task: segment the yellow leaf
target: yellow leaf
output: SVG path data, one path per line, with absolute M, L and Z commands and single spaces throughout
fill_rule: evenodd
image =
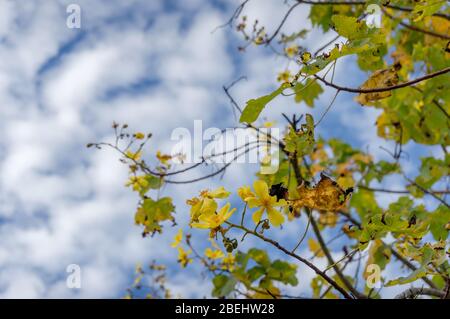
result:
M 319 215 L 319 223 L 325 226 L 329 226 L 332 227 L 336 226 L 337 220 L 338 220 L 338 216 L 336 213 L 332 212 L 326 212 Z
M 399 79 L 397 71 L 393 66 L 391 68 L 380 70 L 375 71 L 369 78 L 360 88 L 363 89 L 370 89 L 390 87 L 398 84 Z M 385 92 L 363 93 L 359 94 L 356 101 L 363 105 L 370 105 L 374 101 L 380 100 L 391 96 L 391 91 L 383 91 Z
M 340 176 L 337 180 L 338 185 L 344 189 L 347 189 L 355 186 L 355 182 L 351 174 L 347 174 L 349 175 Z
M 310 238 L 308 241 L 308 245 L 310 250 L 315 256 L 319 257 L 323 257 L 325 256 L 321 248 L 320 247 L 319 243 L 314 240 L 315 239 Z
M 447 20 L 447 19 L 437 16 L 432 16 L 428 18 L 430 18 L 431 24 L 434 30 L 439 33 L 442 34 L 449 35 L 450 33 L 450 21 Z
M 406 75 L 409 71 L 413 70 L 413 66 L 414 67 L 412 58 L 404 49 L 400 48 L 397 49 L 397 50 L 391 53 L 391 56 L 394 60 L 394 65 L 400 66 L 401 67 L 402 75 Z

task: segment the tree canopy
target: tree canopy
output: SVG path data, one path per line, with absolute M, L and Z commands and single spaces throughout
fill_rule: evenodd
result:
M 278 169 L 270 173 L 255 173 L 252 185 L 240 185 L 238 180 L 234 189 L 217 188 L 199 189 L 196 197 L 186 199 L 186 207 L 175 207 L 170 192 L 170 184 L 189 183 L 212 179 L 226 173 L 227 167 L 240 156 L 244 156 L 254 146 L 251 142 L 224 152 L 238 153 L 234 159 L 202 177 L 190 178 L 186 174 L 212 162 L 219 153 L 191 165 L 183 162 L 183 155 L 156 153 L 157 164 L 145 159 L 152 157 L 147 144 L 153 135 L 133 131 L 129 126 L 113 123 L 116 140 L 89 144 L 91 148 L 111 147 L 119 152 L 122 162 L 129 167 L 130 177 L 127 185 L 140 196 L 134 219 L 148 239 L 158 241 L 158 235 L 173 224 L 179 229 L 173 243 L 161 243 L 178 250 L 178 263 L 183 269 L 197 263 L 206 269 L 213 286 L 212 297 L 281 298 L 299 298 L 284 291 L 287 286 L 310 285 L 312 293 L 309 298 L 381 298 L 381 287 L 410 284 L 397 298 L 414 298 L 422 294 L 442 299 L 450 296 L 449 232 L 450 228 L 449 185 L 450 155 L 447 150 L 450 143 L 450 10 L 448 2 L 439 0 L 345 1 L 307 0 L 287 1 L 286 12 L 275 29 L 270 30 L 242 14 L 249 0 L 239 5 L 225 25 L 221 26 L 221 32 L 235 32 L 241 35 L 242 42 L 238 50 L 244 54 L 249 45 L 269 50 L 294 66 L 278 74 L 279 88 L 260 97 L 249 96 L 246 105 L 238 105 L 230 90 L 239 83 L 239 79 L 223 89 L 238 117 L 237 126 L 257 132 L 258 142 L 278 145 L 279 152 L 266 154 L 267 160 L 277 157 Z M 360 107 L 380 109 L 379 117 L 373 119 L 379 137 L 395 143 L 395 149 L 386 149 L 391 160 L 377 160 L 366 150 L 353 148 L 346 140 L 321 138 L 315 131 L 340 94 L 351 94 Z M 309 7 L 309 19 L 312 27 L 336 36 L 313 53 L 303 45 L 311 30 L 301 28 L 292 34 L 284 34 L 283 28 L 290 15 L 301 7 Z M 287 126 L 278 139 L 263 129 L 271 125 L 261 122 L 260 114 L 276 99 L 292 99 L 307 106 L 292 110 L 292 115 L 283 114 Z M 345 56 L 354 56 L 358 68 L 368 75 L 358 87 L 347 87 L 334 80 L 336 64 Z M 406 175 L 404 166 L 409 160 L 402 147 L 408 143 L 438 147 L 441 155 L 421 158 L 416 176 Z M 136 282 L 130 290 L 131 298 L 148 272 L 157 272 L 156 286 L 149 293 L 149 298 L 170 297 L 170 292 L 164 286 L 164 265 L 152 265 L 150 269 L 138 268 Z M 276 239 L 286 223 L 297 223 L 298 237 L 294 248 Z M 333 97 L 319 119 L 308 113 L 326 88 L 333 91 Z M 197 249 L 191 237 L 194 233 L 212 242 L 204 252 Z M 399 178 L 403 188 L 375 187 L 393 175 Z M 376 193 L 397 194 L 396 199 L 384 207 L 377 202 Z M 297 269 L 300 263 L 314 271 L 315 277 L 306 283 Z M 395 261 L 407 270 L 405 276 L 392 277 L 388 271 Z M 190 213 L 190 224 L 184 229 L 176 224 L 177 215 Z M 254 247 L 244 251 L 238 246 L 250 237 L 254 237 Z M 330 249 L 330 243 L 341 240 L 343 250 L 337 254 Z M 298 252 L 301 244 L 307 245 L 313 256 L 305 256 Z M 419 201 L 425 196 L 435 203 L 432 209 Z M 336 229 L 336 238 L 325 238 L 327 229 Z M 239 203 L 229 200 L 233 193 L 240 197 Z M 381 17 L 380 26 L 368 18 L 376 18 Z M 275 249 L 284 258 L 270 256 Z M 326 260 L 327 267 L 319 266 L 318 260 Z

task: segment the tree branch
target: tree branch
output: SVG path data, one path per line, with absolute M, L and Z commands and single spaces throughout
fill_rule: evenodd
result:
M 432 288 L 416 288 L 412 287 L 399 294 L 394 297 L 394 299 L 413 299 L 420 295 L 425 295 L 437 297 L 441 298 L 444 296 L 444 292 L 440 290 Z
M 279 243 L 260 234 L 243 226 L 235 224 L 228 222 L 226 222 L 229 226 L 235 228 L 243 230 L 247 233 L 259 238 L 275 247 L 286 254 L 298 260 L 313 270 L 317 274 L 323 278 L 332 286 L 337 290 L 347 299 L 354 299 L 348 293 L 347 291 L 340 286 L 330 277 L 306 259 L 290 251 L 284 247 L 279 244 Z
M 399 23 L 399 24 L 410 30 L 422 33 L 439 38 L 447 40 L 450 40 L 450 36 L 443 34 L 420 28 L 416 26 L 411 25 L 404 22 L 399 18 L 395 17 L 387 12 L 386 10 L 382 8 L 383 13 L 389 18 L 392 20 L 400 22 Z
M 406 190 L 394 190 L 379 188 L 375 188 L 369 187 L 362 185 L 358 185 L 359 188 L 374 192 L 380 192 L 396 194 L 410 194 L 410 191 Z M 450 194 L 450 190 L 430 190 L 429 193 L 438 194 Z
M 357 298 L 365 298 L 365 296 L 355 289 L 342 272 L 338 265 L 334 261 L 328 248 L 322 236 L 317 224 L 312 215 L 312 211 L 308 208 L 305 207 L 305 209 L 311 222 L 312 227 L 316 237 L 317 237 L 320 246 L 326 257 L 330 266 L 331 264 L 333 268 L 337 275 L 351 293 Z M 294 153 L 291 159 L 291 165 L 293 166 L 294 172 L 298 185 L 302 185 L 303 179 L 298 168 L 298 164 L 297 155 Z
M 360 5 L 362 6 L 367 4 L 367 1 L 321 1 L 301 0 L 297 0 L 297 1 L 305 4 L 316 5 Z M 385 5 L 382 5 L 385 7 L 400 11 L 408 12 L 412 12 L 414 8 L 402 7 L 398 6 L 389 4 Z M 445 19 L 450 20 L 450 16 L 442 13 L 434 13 L 433 16 L 437 16 Z
M 450 66 L 440 70 L 426 75 L 415 79 L 410 81 L 388 87 L 375 88 L 371 89 L 365 89 L 345 87 L 334 84 L 319 76 L 315 74 L 314 77 L 326 85 L 334 88 L 338 90 L 354 93 L 371 93 L 384 92 L 411 86 L 415 84 L 450 72 Z

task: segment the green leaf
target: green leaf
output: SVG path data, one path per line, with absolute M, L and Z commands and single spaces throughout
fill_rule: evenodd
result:
M 242 123 L 244 122 L 251 123 L 257 120 L 260 114 L 267 104 L 283 92 L 283 90 L 291 85 L 287 83 L 283 83 L 279 88 L 270 94 L 260 97 L 256 99 L 252 99 L 248 101 L 242 113 L 239 121 Z
M 145 226 L 144 233 L 152 233 L 161 231 L 161 227 L 160 222 L 167 221 L 172 221 L 175 219 L 172 215 L 175 209 L 175 207 L 172 202 L 172 198 L 168 197 L 163 197 L 156 201 L 151 198 L 146 198 L 142 203 L 138 209 L 135 215 L 135 223 Z
M 257 263 L 265 268 L 269 267 L 270 263 L 270 259 L 268 256 L 266 251 L 254 248 L 253 248 L 248 251 L 248 254 L 251 259 L 252 259 Z
M 415 6 L 411 14 L 415 22 L 422 20 L 425 17 L 430 16 L 439 11 L 441 7 L 445 4 L 446 1 L 440 0 L 424 0 L 426 1 L 421 1 L 417 4 Z
M 358 151 L 353 148 L 348 144 L 338 139 L 330 139 L 328 142 L 333 152 L 335 159 L 337 163 L 343 163 L 348 161 L 353 155 L 358 154 Z
M 314 129 L 314 120 L 311 114 L 306 114 L 306 123 L 301 125 L 301 130 L 295 131 L 291 126 L 287 135 L 284 139 L 285 143 L 285 150 L 291 153 L 297 152 L 297 155 L 301 157 L 308 154 L 312 153 L 315 144 Z
M 448 238 L 449 232 L 446 228 L 447 224 L 450 223 L 450 209 L 444 205 L 440 205 L 434 212 L 430 214 L 430 230 L 433 236 L 437 240 L 445 240 Z
M 293 34 L 287 35 L 282 35 L 282 39 L 281 37 L 280 43 L 288 43 L 293 41 L 299 38 L 304 39 L 305 39 L 307 34 L 308 34 L 309 30 L 305 29 L 300 30 L 302 31 L 291 33 Z
M 227 297 L 234 290 L 235 286 L 237 283 L 236 279 L 230 276 L 222 275 L 218 275 L 214 277 L 212 281 L 214 286 L 212 294 L 215 297 L 221 298 L 222 297 Z
M 411 247 L 409 253 L 412 255 L 409 257 L 414 257 L 418 258 L 421 266 L 416 270 L 406 277 L 401 277 L 397 279 L 389 281 L 385 286 L 389 286 L 400 285 L 410 283 L 415 281 L 427 275 L 427 267 L 429 263 L 433 263 L 437 267 L 443 263 L 444 263 L 446 259 L 445 254 L 445 242 L 442 241 L 435 244 L 430 244 L 426 243 L 422 248 L 418 249 Z
M 413 282 L 427 275 L 427 271 L 424 267 L 420 267 L 409 275 L 410 276 L 405 277 L 401 277 L 397 279 L 393 280 L 390 281 L 385 284 L 386 287 L 398 285 L 401 285 Z
M 146 179 L 147 185 L 144 187 L 142 187 L 139 193 L 142 197 L 143 196 L 151 189 L 158 189 L 162 187 L 163 183 L 163 179 L 150 174 L 149 174 L 145 176 L 145 181 Z
M 256 266 L 251 268 L 247 271 L 247 275 L 250 282 L 254 282 L 256 280 L 260 278 L 266 274 L 266 271 L 264 267 L 258 266 Z
M 444 161 L 433 157 L 426 157 L 422 159 L 422 163 L 420 171 L 420 175 L 415 179 L 415 182 L 424 188 L 428 189 L 432 186 L 444 176 L 448 175 L 449 171 L 448 167 Z
M 309 17 L 311 21 L 313 26 L 320 26 L 324 32 L 327 32 L 330 28 L 330 20 L 332 16 L 333 12 L 333 6 L 329 5 L 325 6 L 317 5 L 313 5 L 311 6 L 310 7 L 310 12 Z
M 268 270 L 268 277 L 273 280 L 279 281 L 283 283 L 288 284 L 295 286 L 298 284 L 297 273 L 297 266 L 280 260 L 275 260 L 271 265 Z
M 365 175 L 364 180 L 368 186 L 370 181 L 374 180 L 375 178 L 378 182 L 382 182 L 383 178 L 388 175 L 396 173 L 399 173 L 400 171 L 398 163 L 381 160 L 376 163 L 370 165 L 370 168 L 367 174 Z
M 318 97 L 323 91 L 323 90 L 321 86 L 317 81 L 310 79 L 309 79 L 304 83 L 306 84 L 301 83 L 297 83 L 294 88 L 295 96 L 295 102 L 299 103 L 303 101 L 310 107 L 314 107 L 314 100 L 318 98 Z
M 369 38 L 373 41 L 382 41 L 384 36 L 380 29 L 373 28 L 373 30 L 367 26 L 366 22 L 362 20 L 358 20 L 358 18 L 353 16 L 333 15 L 331 19 L 334 25 L 335 30 L 342 36 L 350 40 L 359 40 Z
M 350 201 L 350 205 L 354 208 L 360 217 L 363 222 L 367 220 L 372 216 L 376 214 L 381 214 L 381 209 L 377 203 L 373 192 L 362 189 L 358 189 L 352 196 Z

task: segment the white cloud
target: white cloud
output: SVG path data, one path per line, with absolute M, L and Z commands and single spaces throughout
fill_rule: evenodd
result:
M 133 212 L 138 198 L 123 186 L 127 176 L 126 168 L 118 161 L 117 154 L 110 150 L 87 150 L 85 146 L 88 142 L 112 139 L 112 120 L 128 123 L 133 130 L 150 131 L 155 133 L 147 149 L 153 154 L 156 149 L 171 150 L 170 132 L 177 127 L 192 129 L 194 120 L 202 118 L 204 127 L 233 124 L 228 101 L 220 87 L 241 75 L 248 75 L 248 80 L 240 83 L 232 91 L 241 105 L 250 98 L 267 93 L 275 83 L 276 74 L 284 67 L 279 60 L 257 48 L 244 55 L 229 51 L 237 45 L 238 38 L 228 28 L 211 33 L 214 28 L 227 20 L 229 16 L 202 1 L 193 0 L 180 2 L 175 7 L 163 10 L 164 1 L 120 0 L 78 1 L 82 9 L 82 30 L 70 30 L 65 27 L 65 7 L 70 1 L 63 0 L 56 2 L 0 1 L 0 135 L 0 297 L 121 297 L 132 280 L 132 270 L 137 262 L 145 263 L 154 258 L 162 262 L 175 260 L 176 252 L 168 248 L 174 229 L 167 227 L 169 231 L 155 240 L 141 238 L 140 229 L 133 224 Z M 232 191 L 238 180 L 247 185 L 253 177 L 254 167 L 236 163 L 230 167 L 223 179 L 167 188 L 176 201 L 179 225 L 186 225 L 188 217 L 184 201 L 200 189 L 224 185 Z M 353 128 L 360 144 L 373 146 L 373 111 L 365 109 L 353 116 L 354 103 L 344 101 L 328 114 L 326 120 Z M 199 269 L 195 267 L 196 277 L 181 272 L 174 274 L 169 284 L 174 293 L 187 297 L 202 297 L 211 291 L 211 283 L 201 278 Z M 246 10 L 250 20 L 256 17 L 271 31 L 288 8 L 274 1 L 252 1 Z M 282 111 L 321 114 L 322 108 L 311 110 L 294 103 L 291 98 L 281 98 L 271 103 L 263 115 L 277 115 Z M 73 263 L 82 266 L 82 290 L 70 290 L 65 286 L 66 266 Z M 287 32 L 294 31 L 300 20 L 305 22 L 309 7 L 302 6 L 286 22 Z M 280 239 L 288 241 L 304 229 L 305 219 L 289 225 Z M 306 284 L 314 274 L 302 266 L 299 270 L 302 294 L 310 290 Z M 317 48 L 320 32 L 314 31 L 312 39 L 304 42 L 304 47 Z M 345 79 L 345 66 L 338 65 L 337 81 Z M 333 92 L 328 90 L 320 100 L 325 106 Z M 241 246 L 244 250 L 256 242 L 254 238 L 249 238 Z M 194 172 L 178 179 L 187 179 L 201 173 Z M 331 133 L 325 121 L 321 132 Z
M 111 137 L 111 124 L 113 120 L 127 121 L 134 128 L 150 129 L 156 132 L 170 132 L 172 125 L 186 125 L 193 118 L 204 118 L 207 111 L 218 107 L 218 100 L 210 92 L 214 83 L 219 84 L 233 73 L 232 65 L 226 51 L 223 35 L 211 35 L 210 31 L 221 21 L 221 15 L 210 8 L 197 12 L 191 25 L 181 28 L 179 15 L 159 12 L 156 16 L 157 5 L 149 5 L 140 13 L 140 5 L 95 1 L 81 3 L 82 13 L 87 16 L 83 26 L 91 29 L 82 40 L 75 40 L 75 34 L 64 27 L 64 6 L 56 4 L 34 5 L 2 4 L 4 18 L 0 30 L 1 34 L 8 34 L 6 45 L 0 48 L 0 64 L 2 88 L 0 93 L 3 134 L 1 149 L 0 215 L 2 276 L 0 280 L 0 292 L 3 297 L 115 297 L 123 295 L 130 280 L 130 271 L 137 262 L 147 262 L 152 258 L 166 259 L 175 253 L 157 241 L 143 240 L 133 221 L 133 211 L 138 199 L 124 186 L 126 171 L 112 151 L 92 151 L 85 148 L 86 142 Z M 82 289 L 78 291 L 65 288 L 66 266 L 72 263 L 80 264 L 82 271 Z M 103 24 L 110 18 L 118 18 L 115 10 L 129 10 L 141 18 L 153 11 L 153 26 L 147 28 L 145 19 L 117 23 Z M 133 92 L 133 86 L 148 79 L 158 81 L 148 92 Z M 25 25 L 20 27 L 15 25 L 12 12 L 16 12 Z M 155 143 L 162 144 L 167 136 L 154 137 Z M 160 238 L 161 242 L 170 242 L 169 234 Z M 109 95 L 122 90 L 119 96 Z M 64 45 L 72 45 L 71 49 L 64 49 Z

